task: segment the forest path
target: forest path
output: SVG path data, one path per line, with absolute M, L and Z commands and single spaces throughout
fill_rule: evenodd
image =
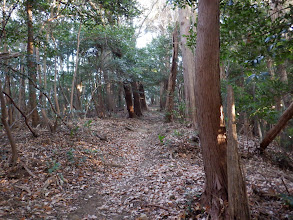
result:
M 107 167 L 104 175 L 99 174 L 91 178 L 96 180 L 91 182 L 90 187 L 79 196 L 75 203 L 77 209 L 68 215 L 68 219 L 135 219 L 139 218 L 144 219 L 148 219 L 178 217 L 185 207 L 187 200 L 200 193 L 201 188 L 203 181 L 203 176 L 202 167 L 200 167 L 200 161 L 192 161 L 178 158 L 174 159 L 172 155 L 174 153 L 172 148 L 176 147 L 175 143 L 162 144 L 157 136 L 167 136 L 168 133 L 179 132 L 169 124 L 163 123 L 163 114 L 155 111 L 145 112 L 144 117 L 137 119 L 126 119 L 127 125 L 123 127 L 125 131 L 120 134 L 119 133 L 110 141 L 113 143 L 120 143 L 116 150 L 120 156 L 116 156 Z M 199 184 L 194 184 L 197 180 Z
M 69 121 L 74 129 L 70 130 L 66 127 L 59 126 L 57 132 L 51 133 L 45 128 L 39 128 L 40 136 L 35 138 L 24 126 L 12 131 L 19 149 L 20 161 L 16 167 L 8 167 L 8 159 L 11 154 L 8 147 L 9 143 L 6 134 L 1 134 L 0 140 L 0 219 L 41 219 L 76 220 L 97 219 L 116 220 L 120 219 L 141 220 L 166 219 L 207 219 L 207 214 L 198 202 L 204 183 L 204 173 L 199 145 L 196 141 L 194 130 L 185 122 L 164 123 L 162 112 L 151 109 L 140 118 L 130 119 L 123 115 L 103 119 L 95 118 L 79 119 L 73 122 Z M 254 219 L 290 219 L 293 213 L 283 199 L 274 199 L 281 194 L 285 194 L 293 189 L 293 172 L 283 170 L 261 158 L 254 151 L 256 142 L 244 136 L 239 136 L 239 147 L 246 175 L 248 194 L 251 206 L 251 212 Z M 272 197 L 261 197 L 267 193 L 274 193 Z

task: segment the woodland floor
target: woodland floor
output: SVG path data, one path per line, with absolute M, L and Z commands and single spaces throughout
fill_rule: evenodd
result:
M 195 138 L 196 134 L 187 123 L 164 123 L 163 114 L 154 110 L 145 112 L 143 117 L 138 119 L 127 119 L 126 115 L 103 119 L 86 119 L 78 121 L 75 131 L 71 131 L 61 126 L 53 135 L 45 129 L 39 128 L 40 137 L 35 138 L 23 127 L 13 131 L 20 153 L 21 162 L 14 168 L 8 166 L 8 161 L 10 154 L 10 147 L 5 134 L 0 134 L 0 219 L 67 219 L 71 220 L 88 219 L 134 219 L 138 220 L 167 219 L 209 219 L 204 207 L 199 206 L 199 200 L 204 182 L 204 173 L 199 144 Z M 293 172 L 285 171 L 265 160 L 255 153 L 256 145 L 254 141 L 243 136 L 239 136 L 239 146 L 243 165 L 246 173 L 249 202 L 253 219 L 293 219 L 293 211 L 289 204 L 292 198 L 284 196 L 293 193 Z

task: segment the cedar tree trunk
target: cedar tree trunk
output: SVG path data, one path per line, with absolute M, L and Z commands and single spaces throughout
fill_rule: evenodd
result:
M 198 126 L 204 164 L 205 176 L 205 189 L 202 198 L 203 204 L 209 207 L 209 212 L 213 220 L 221 219 L 225 218 L 225 205 L 228 199 L 227 163 L 227 145 L 225 131 L 225 126 L 221 123 L 223 116 L 221 112 L 220 79 L 219 56 L 220 49 L 219 34 L 219 0 L 200 0 L 198 7 L 198 16 L 196 53 L 195 64 L 196 68 L 195 72 L 196 78 L 195 90 L 196 94 L 197 118 Z
M 236 127 L 235 116 L 235 110 L 234 97 L 233 90 L 230 84 L 227 89 L 228 89 L 227 105 L 228 119 L 228 134 L 227 159 L 228 185 L 228 189 L 229 211 L 229 220 L 250 220 L 250 215 L 247 196 L 245 178 L 241 168 L 240 159 L 238 155 L 238 144 Z

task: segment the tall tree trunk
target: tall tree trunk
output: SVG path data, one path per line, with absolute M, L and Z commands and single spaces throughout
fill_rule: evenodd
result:
M 129 116 L 129 118 L 135 118 L 136 116 L 135 112 L 134 111 L 133 101 L 132 96 L 131 88 L 129 84 L 130 83 L 124 83 L 123 86 L 125 94 L 125 99 L 128 112 Z
M 27 113 L 26 105 L 25 100 L 25 78 L 21 76 L 20 80 L 19 91 L 18 101 L 18 105 L 23 112 L 26 113 Z M 25 66 L 21 65 L 20 70 L 23 75 L 24 73 L 24 67 Z M 21 117 L 21 115 L 19 112 L 19 117 Z
M 17 163 L 18 155 L 17 149 L 14 138 L 13 137 L 9 126 L 7 120 L 7 112 L 5 100 L 2 90 L 2 84 L 0 79 L 0 93 L 1 111 L 1 120 L 4 126 L 4 128 L 7 134 L 8 138 L 10 142 L 12 153 L 12 157 L 10 162 L 13 166 L 14 165 Z
M 177 23 L 176 25 L 172 35 L 173 37 L 173 51 L 171 69 L 170 74 L 168 82 L 167 98 L 166 103 L 166 113 L 165 118 L 166 122 L 171 122 L 173 119 L 173 115 L 174 99 L 174 95 L 176 80 L 178 64 L 178 47 L 179 49 L 178 40 L 178 34 Z
M 34 43 L 33 34 L 33 26 L 32 15 L 33 1 L 31 0 L 27 0 L 26 10 L 27 12 L 27 21 L 28 33 L 27 52 L 27 56 L 28 74 L 31 79 L 35 84 L 36 82 L 36 67 L 33 56 L 33 41 Z M 30 80 L 29 83 L 29 97 L 30 109 L 32 112 L 32 126 L 35 127 L 39 124 L 39 115 L 37 109 L 37 101 L 36 90 L 32 82 Z
M 272 129 L 267 132 L 266 136 L 265 136 L 260 144 L 260 151 L 263 152 L 267 147 L 274 139 L 286 125 L 289 120 L 292 119 L 293 115 L 293 102 L 292 102 L 285 112 L 282 115 L 277 123 Z
M 49 129 L 52 132 L 54 132 L 54 128 L 53 125 L 47 116 L 46 109 L 44 102 L 43 96 L 44 97 L 42 92 L 40 92 L 39 97 L 39 101 L 41 109 L 41 115 L 42 113 L 43 120 L 45 124 Z M 36 49 L 36 53 L 37 65 L 37 69 L 39 80 L 39 82 L 40 88 L 44 88 L 46 91 L 46 89 L 43 85 L 43 83 L 41 71 L 41 66 L 39 65 L 40 61 L 39 49 L 37 47 Z M 46 66 L 43 66 L 44 74 L 46 74 Z M 44 57 L 44 60 L 46 60 L 46 57 Z M 58 114 L 60 114 L 59 111 Z
M 141 104 L 140 99 L 139 91 L 138 87 L 138 83 L 136 81 L 132 81 L 131 84 L 133 96 L 134 109 L 136 116 L 140 117 L 141 116 L 142 116 Z
M 194 87 L 195 79 L 195 75 L 193 74 L 195 69 L 194 60 L 194 55 L 192 50 L 188 47 L 187 42 L 187 36 L 191 35 L 190 34 L 189 31 L 192 24 L 194 15 L 193 15 L 191 7 L 187 6 L 186 7 L 179 10 L 180 31 L 181 39 L 181 44 L 183 72 L 184 84 L 185 100 L 187 108 L 187 113 L 193 120 L 194 126 L 196 123 L 196 117 L 195 98 Z
M 228 183 L 228 189 L 229 211 L 229 220 L 250 220 L 250 215 L 247 196 L 245 179 L 242 170 L 238 153 L 238 144 L 236 127 L 235 114 L 235 107 L 233 90 L 231 85 L 229 85 L 228 88 L 227 106 L 228 118 L 228 136 L 227 157 L 227 161 Z
M 70 102 L 70 111 L 73 115 L 73 102 L 75 86 L 76 77 L 78 68 L 79 59 L 79 55 L 80 39 L 80 34 L 81 30 L 82 22 L 80 22 L 77 38 L 77 46 L 76 59 L 75 64 L 74 73 L 72 81 L 71 91 Z
M 139 84 L 139 92 L 141 104 L 141 107 L 143 111 L 147 111 L 147 105 L 145 95 L 144 87 L 142 83 L 140 81 Z
M 56 108 L 57 113 L 60 115 L 60 109 L 57 93 L 57 88 L 58 72 L 57 65 L 58 61 L 57 59 L 57 55 L 55 55 L 54 60 L 54 85 L 53 83 L 54 87 L 54 97 Z M 57 44 L 53 35 L 52 33 L 52 37 L 54 44 L 56 52 L 57 50 Z M 51 15 L 52 17 L 52 12 Z
M 198 7 L 198 15 L 197 36 L 195 65 L 196 67 L 195 74 L 197 79 L 195 84 L 197 113 L 197 117 L 199 130 L 199 134 L 203 157 L 205 174 L 206 178 L 205 183 L 205 189 L 202 198 L 202 203 L 210 208 L 209 212 L 213 220 L 221 219 L 225 218 L 226 213 L 224 205 L 228 199 L 227 163 L 227 145 L 225 133 L 225 126 L 221 123 L 223 116 L 221 110 L 220 81 L 219 56 L 220 49 L 219 34 L 219 0 L 200 0 Z

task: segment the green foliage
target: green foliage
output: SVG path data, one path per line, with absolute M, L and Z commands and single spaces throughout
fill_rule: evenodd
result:
M 66 156 L 69 162 L 71 163 L 75 163 L 75 159 L 74 152 L 75 151 L 72 147 L 70 150 L 66 152 Z
M 164 143 L 164 138 L 166 137 L 162 135 L 158 135 L 158 136 L 160 143 Z
M 293 196 L 284 194 L 281 194 L 280 197 L 281 197 L 283 202 L 287 205 L 288 205 L 290 209 L 293 209 Z
M 55 161 L 57 160 L 53 160 L 49 162 L 47 162 L 47 165 L 48 171 L 50 174 L 56 171 L 60 168 L 61 164 L 58 162 Z
M 174 136 L 180 137 L 183 136 L 183 133 L 179 132 L 181 131 L 174 130 L 173 132 Z
M 91 127 L 91 122 L 92 124 L 93 120 L 89 120 L 84 123 L 84 127 L 89 128 Z
M 72 137 L 76 135 L 79 129 L 79 126 L 76 126 L 70 130 L 70 136 Z

